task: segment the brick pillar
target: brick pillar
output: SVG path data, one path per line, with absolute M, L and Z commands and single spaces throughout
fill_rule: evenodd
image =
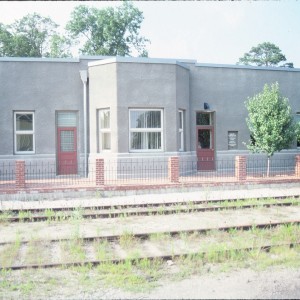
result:
M 295 158 L 295 175 L 296 177 L 300 177 L 300 155 L 296 155 Z
M 168 164 L 168 177 L 170 182 L 173 183 L 178 183 L 179 181 L 179 157 L 177 156 L 173 156 L 175 157 L 169 157 Z
M 236 156 L 235 161 L 235 176 L 238 181 L 242 181 L 246 180 L 247 176 L 247 171 L 246 166 L 247 168 L 246 161 L 246 157 L 244 156 Z
M 96 186 L 103 186 L 104 184 L 104 159 L 96 159 Z
M 21 160 L 17 160 L 16 162 L 15 169 L 15 185 L 17 189 L 24 189 L 25 187 L 25 161 Z

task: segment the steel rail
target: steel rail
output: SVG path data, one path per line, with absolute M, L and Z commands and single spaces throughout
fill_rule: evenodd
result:
M 156 234 L 166 234 L 172 236 L 183 234 L 187 234 L 200 233 L 204 234 L 211 231 L 223 231 L 227 232 L 233 230 L 238 230 L 243 231 L 249 230 L 253 228 L 264 229 L 273 228 L 282 225 L 300 225 L 300 220 L 291 220 L 293 221 L 277 222 L 273 222 L 253 224 L 249 224 L 230 226 L 225 226 L 205 228 L 197 228 L 185 230 L 156 231 L 154 232 L 137 233 L 129 232 L 128 234 L 132 235 L 133 238 L 144 240 L 148 239 L 151 235 Z M 106 240 L 110 242 L 118 241 L 123 235 L 122 233 L 114 235 L 90 236 L 77 238 L 78 241 L 87 242 L 91 242 L 99 240 Z M 46 239 L 36 240 L 36 242 L 50 243 L 63 242 L 73 240 L 70 238 L 60 238 L 62 239 L 56 238 L 58 239 Z M 0 242 L 0 246 L 13 244 L 16 242 Z M 19 244 L 27 244 L 31 241 L 27 240 L 22 240 Z
M 130 261 L 135 264 L 142 260 L 147 259 L 152 261 L 160 259 L 165 261 L 168 260 L 173 260 L 179 258 L 183 258 L 196 256 L 205 257 L 208 252 L 206 251 L 195 252 L 183 253 L 171 255 L 170 254 L 154 256 L 147 256 L 136 258 L 129 258 L 102 260 L 79 261 L 71 262 L 59 263 L 37 264 L 22 265 L 18 265 L 7 267 L 0 267 L 0 271 L 7 270 L 37 269 L 41 269 L 54 268 L 64 267 L 89 266 L 94 266 L 102 264 L 118 264 Z M 254 247 L 238 248 L 213 251 L 217 254 L 222 254 L 229 255 L 233 252 L 239 252 L 243 251 L 248 252 L 256 250 L 264 251 L 269 252 L 272 248 L 279 247 L 284 247 L 293 248 L 296 246 L 300 245 L 300 241 L 295 243 L 289 243 L 273 244 L 265 245 L 258 247 Z
M 42 212 L 48 209 L 54 211 L 74 211 L 79 208 L 85 210 L 92 209 L 96 210 L 117 209 L 137 208 L 148 207 L 170 206 L 177 205 L 193 205 L 209 203 L 224 202 L 230 202 L 255 200 L 259 200 L 261 201 L 271 199 L 278 200 L 282 200 L 290 198 L 295 199 L 299 199 L 300 195 L 291 195 L 289 196 L 281 196 L 265 197 L 243 198 L 221 199 L 190 200 L 161 202 L 147 203 L 123 204 L 100 205 L 84 206 L 79 205 L 77 206 L 64 207 L 42 208 L 15 209 L 10 209 L 0 210 L 1 213 L 7 212 L 16 213 L 16 215 L 19 211 L 34 212 Z
M 287 206 L 300 205 L 300 203 L 288 202 L 262 203 L 239 205 L 219 206 L 215 206 L 197 207 L 197 205 L 213 204 L 215 202 L 220 203 L 224 203 L 226 200 L 222 201 L 206 201 L 198 204 L 190 203 L 186 203 L 180 204 L 174 203 L 173 208 L 171 205 L 167 205 L 165 210 L 162 211 L 157 208 L 162 208 L 166 205 L 154 206 L 155 207 L 148 206 L 148 209 L 152 207 L 152 211 L 147 210 L 133 211 L 121 211 L 121 209 L 117 209 L 120 211 L 101 211 L 99 208 L 99 212 L 83 213 L 80 217 L 86 219 L 109 218 L 116 218 L 124 216 L 137 216 L 160 215 L 167 215 L 177 213 L 205 212 L 210 211 L 232 210 L 237 209 L 246 209 L 262 207 Z M 54 221 L 60 221 L 69 219 L 73 217 L 71 214 L 69 215 L 58 215 L 52 216 L 40 215 L 35 215 L 23 217 L 18 216 L 6 217 L 5 221 L 10 222 L 31 222 Z M 98 210 L 93 207 L 91 208 L 86 208 L 86 210 Z M 24 210 L 24 212 L 30 212 L 32 211 Z M 175 207 L 177 206 L 187 206 L 185 207 Z M 189 207 L 193 205 L 196 207 Z M 240 201 L 246 201 L 245 199 Z M 229 203 L 234 201 L 228 201 Z M 62 209 L 61 211 L 67 211 Z M 68 212 L 72 212 L 69 209 Z M 21 210 L 17 211 L 20 212 Z

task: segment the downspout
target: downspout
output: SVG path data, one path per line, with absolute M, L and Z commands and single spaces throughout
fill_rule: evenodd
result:
M 84 140 L 84 176 L 87 177 L 87 78 L 88 78 L 87 74 L 87 70 L 80 70 L 80 73 L 81 79 L 83 83 L 83 122 Z

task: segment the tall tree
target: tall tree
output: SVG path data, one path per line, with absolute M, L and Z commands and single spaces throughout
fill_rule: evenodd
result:
M 103 9 L 91 8 L 84 5 L 81 5 L 75 8 L 71 15 L 71 19 L 67 24 L 66 29 L 74 39 L 84 38 L 83 48 L 79 50 L 84 54 L 93 55 L 130 56 L 134 50 L 141 56 L 148 56 L 145 47 L 149 40 L 139 34 L 140 27 L 143 20 L 143 13 L 139 10 L 130 2 L 124 1 L 121 6 L 114 8 L 110 7 Z
M 278 83 L 269 85 L 266 84 L 262 92 L 247 100 L 245 104 L 248 111 L 248 117 L 246 120 L 251 136 L 251 140 L 247 146 L 252 152 L 262 152 L 267 154 L 268 160 L 267 174 L 269 177 L 270 163 L 270 159 L 276 151 L 280 151 L 290 147 L 291 143 L 295 140 L 296 125 L 293 118 L 289 104 L 288 99 L 283 97 L 280 93 Z
M 66 38 L 60 37 L 56 31 L 58 25 L 49 18 L 43 17 L 36 13 L 25 15 L 22 19 L 15 21 L 12 25 L 7 25 L 0 24 L 0 55 L 3 56 L 32 57 L 54 57 L 59 54 L 59 58 L 70 54 L 71 53 L 64 50 L 70 43 Z M 51 48 L 56 39 L 56 43 L 57 51 L 55 53 Z M 57 39 L 59 39 L 61 43 L 57 44 Z
M 250 65 L 263 66 L 278 66 L 280 62 L 281 63 L 286 61 L 286 58 L 279 48 L 279 47 L 272 43 L 268 42 L 264 42 L 264 43 L 259 44 L 255 47 L 252 47 L 250 51 L 249 52 L 244 54 L 244 56 L 240 58 L 238 64 Z M 293 67 L 293 63 L 286 63 L 281 67 Z

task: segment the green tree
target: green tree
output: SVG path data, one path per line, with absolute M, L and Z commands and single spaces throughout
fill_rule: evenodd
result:
M 0 24 L 0 55 L 3 56 L 30 57 L 58 57 L 55 55 L 60 55 L 59 57 L 69 56 L 71 53 L 66 51 L 66 47 L 70 45 L 70 41 L 66 38 L 60 37 L 56 31 L 58 25 L 49 18 L 43 17 L 36 13 L 29 14 L 9 25 Z M 54 52 L 54 47 L 56 44 L 56 49 Z
M 110 7 L 103 9 L 91 8 L 84 5 L 81 5 L 75 8 L 71 15 L 71 18 L 66 27 L 72 38 L 76 39 L 83 38 L 84 42 L 83 46 L 80 50 L 83 54 L 94 55 L 127 56 L 131 55 L 133 51 L 137 52 L 139 56 L 147 56 L 147 52 L 144 46 L 150 41 L 139 34 L 140 27 L 143 20 L 143 13 L 139 10 L 130 2 L 124 1 L 121 6 L 114 8 Z
M 67 38 L 59 35 L 58 34 L 54 34 L 51 36 L 50 43 L 49 52 L 47 52 L 45 56 L 47 57 L 64 58 L 68 57 L 72 57 L 72 55 L 70 51 L 70 49 L 72 45 L 71 40 Z
M 264 42 L 264 43 L 259 44 L 255 47 L 252 47 L 250 51 L 249 52 L 244 54 L 244 56 L 240 58 L 238 64 L 250 65 L 261 66 L 272 66 L 270 67 L 278 66 L 278 64 L 286 61 L 286 58 L 279 48 L 279 47 L 272 43 L 268 42 Z M 293 67 L 293 63 L 286 63 L 281 67 L 288 67 L 292 68 Z
M 293 118 L 289 104 L 288 99 L 283 97 L 280 93 L 278 83 L 269 85 L 266 84 L 262 92 L 247 100 L 245 104 L 248 111 L 248 117 L 246 120 L 252 138 L 247 147 L 253 152 L 261 152 L 266 153 L 268 158 L 267 174 L 269 177 L 270 163 L 270 159 L 276 151 L 280 151 L 290 147 L 291 143 L 295 140 L 296 125 Z

